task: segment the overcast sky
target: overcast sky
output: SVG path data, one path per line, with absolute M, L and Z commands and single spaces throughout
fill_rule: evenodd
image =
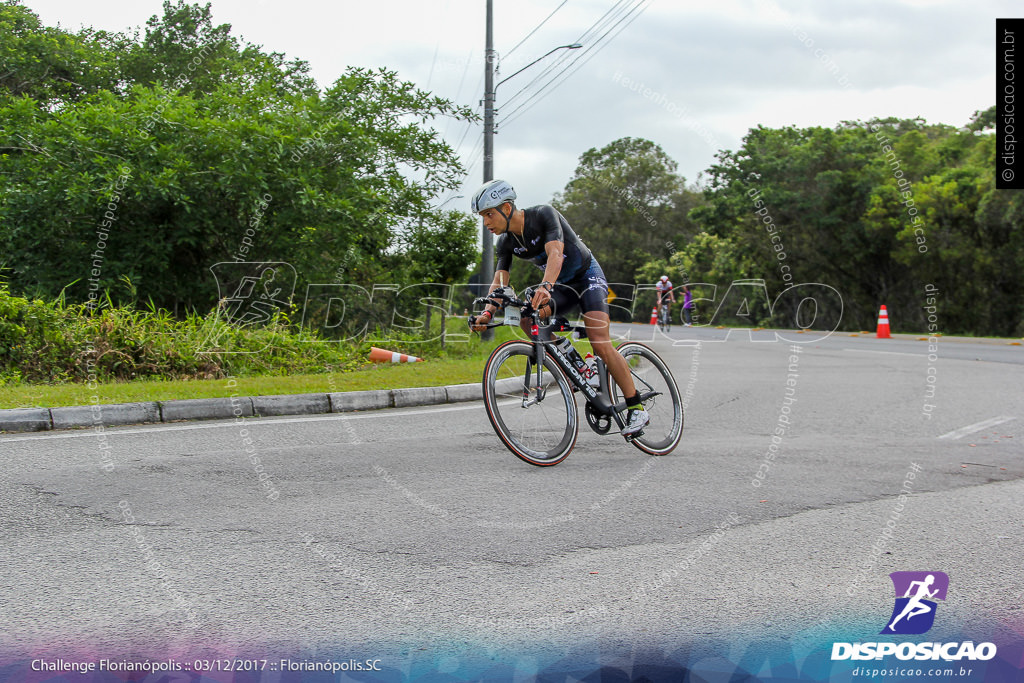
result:
M 895 115 L 962 126 L 976 110 L 994 105 L 995 18 L 1021 15 L 1020 1 L 906 0 L 622 0 L 495 0 L 495 46 L 502 59 L 499 80 L 558 46 L 583 41 L 584 49 L 559 51 L 503 84 L 497 91 L 499 133 L 495 139 L 495 175 L 512 181 L 524 205 L 546 202 L 571 179 L 581 153 L 625 136 L 648 138 L 664 148 L 690 182 L 713 162 L 718 149 L 737 149 L 752 126 L 835 126 L 837 122 Z M 266 49 L 308 60 L 320 86 L 328 85 L 349 66 L 387 67 L 437 95 L 477 108 L 483 92 L 485 0 L 336 0 L 212 0 L 215 22 L 232 24 L 235 34 Z M 83 24 L 114 31 L 143 25 L 150 15 L 162 13 L 161 0 L 24 0 L 47 24 L 74 30 Z M 438 124 L 470 172 L 460 193 L 468 196 L 482 182 L 482 125 Z M 528 99 L 557 73 L 563 74 L 539 97 Z M 596 34 L 592 28 L 604 17 L 612 22 Z

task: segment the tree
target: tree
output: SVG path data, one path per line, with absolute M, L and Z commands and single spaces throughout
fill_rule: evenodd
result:
M 417 300 L 410 301 L 408 296 L 398 311 L 405 308 L 407 317 L 415 319 L 415 312 L 422 309 L 418 299 L 430 296 L 443 299 L 447 302 L 451 298 L 452 286 L 466 282 L 472 266 L 479 261 L 480 254 L 476 246 L 478 223 L 472 216 L 457 211 L 449 211 L 438 214 L 432 223 L 419 222 L 407 234 L 403 254 L 407 263 L 406 272 L 417 295 Z M 447 310 L 447 306 L 426 306 L 425 328 L 429 330 L 431 326 L 431 315 L 434 308 Z M 444 331 L 446 317 L 442 314 L 441 327 Z
M 724 151 L 710 171 L 705 204 L 690 215 L 716 242 L 703 238 L 697 241 L 722 252 L 703 264 L 690 246 L 680 257 L 690 267 L 744 273 L 746 277 L 764 279 L 771 294 L 800 282 L 820 282 L 836 288 L 844 299 L 844 329 L 872 329 L 879 305 L 886 304 L 896 329 L 924 331 L 930 322 L 924 307 L 924 286 L 929 283 L 944 291 L 937 309 L 942 331 L 1011 334 L 1022 325 L 1019 291 L 1024 284 L 1022 269 L 1020 199 L 994 190 L 994 136 L 983 133 L 988 113 L 977 113 L 973 124 L 959 130 L 949 125 L 933 125 L 919 119 L 888 119 L 842 123 L 834 129 L 818 128 L 751 129 L 739 151 Z M 792 320 L 793 311 L 783 307 L 772 312 L 777 323 Z
M 654 142 L 636 138 L 621 138 L 600 149 L 593 148 L 582 154 L 574 176 L 553 202 L 589 247 L 598 257 L 609 281 L 633 284 L 639 268 L 653 257 L 667 258 L 698 231 L 688 216 L 689 211 L 701 201 L 699 195 L 687 187 L 683 178 L 676 174 L 677 164 Z
M 231 34 L 231 24 L 214 25 L 210 3 L 203 5 L 191 4 L 182 0 L 163 0 L 163 16 L 153 15 L 147 23 L 144 38 L 134 41 L 121 63 L 127 82 L 145 85 L 161 85 L 173 91 L 199 96 L 212 93 L 229 83 L 246 90 L 271 83 L 279 95 L 312 95 L 318 91 L 315 82 L 309 75 L 310 65 L 302 60 L 287 61 L 282 53 L 265 53 L 259 47 L 244 43 Z
M 53 109 L 95 93 L 104 88 L 112 88 L 118 85 L 120 71 L 118 56 L 122 54 L 128 42 L 124 36 L 88 29 L 76 35 L 57 28 L 43 26 L 38 17 L 17 0 L 0 0 L 0 101 L 27 96 Z
M 985 110 L 977 110 L 972 116 L 971 121 L 966 128 L 972 132 L 982 132 L 996 128 L 995 127 L 997 112 L 996 106 L 994 105 Z
M 448 211 L 432 216 L 432 222 L 417 222 L 403 239 L 403 255 L 407 263 L 408 278 L 413 282 L 450 284 L 464 282 L 470 268 L 480 257 L 475 242 L 478 224 L 474 218 L 461 212 Z
M 462 173 L 456 155 L 429 124 L 436 117 L 468 118 L 472 113 L 419 90 L 388 70 L 350 69 L 323 93 L 312 87 L 301 63 L 289 63 L 229 37 L 229 26 L 213 27 L 208 7 L 165 3 L 165 17 L 151 20 L 145 42 L 135 45 L 121 63 L 134 81 L 126 88 L 103 88 L 53 106 L 42 83 L 0 100 L 0 246 L 8 263 L 12 289 L 53 296 L 66 289 L 69 300 L 82 301 L 107 288 L 124 297 L 117 284 L 123 276 L 130 278 L 138 297 L 162 307 L 207 309 L 218 293 L 208 268 L 221 261 L 288 261 L 306 282 L 330 282 L 340 256 L 354 253 L 361 275 L 385 271 L 394 252 L 397 225 L 427 213 L 429 198 L 456 185 Z M 43 36 L 45 28 L 25 29 Z
M 745 277 L 765 279 L 771 297 L 799 283 L 821 283 L 837 288 L 846 302 L 845 323 L 862 329 L 867 326 L 874 310 L 902 285 L 906 269 L 893 261 L 891 254 L 896 239 L 894 230 L 869 232 L 861 218 L 869 203 L 871 189 L 886 180 L 885 159 L 872 135 L 862 124 L 845 123 L 834 129 L 818 128 L 751 129 L 739 151 L 719 154 L 720 163 L 710 168 L 711 185 L 706 193 L 707 207 L 694 212 L 694 218 L 708 233 L 732 239 L 740 257 L 753 266 Z M 796 311 L 790 307 L 772 311 L 776 322 L 792 321 Z

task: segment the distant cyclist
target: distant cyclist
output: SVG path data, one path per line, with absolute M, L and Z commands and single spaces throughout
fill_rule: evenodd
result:
M 509 285 L 510 275 L 509 271 L 513 256 L 531 261 L 544 272 L 543 281 L 534 293 L 531 303 L 542 318 L 556 311 L 560 316 L 578 306 L 582 313 L 588 337 L 596 355 L 603 359 L 611 375 L 622 391 L 628 410 L 623 435 L 637 434 L 649 423 L 649 417 L 642 404 L 627 363 L 612 344 L 610 338 L 610 320 L 607 299 L 609 293 L 606 278 L 597 260 L 559 212 L 548 204 L 521 209 L 516 208 L 516 193 L 510 184 L 502 180 L 492 180 L 481 187 L 472 197 L 472 211 L 482 216 L 485 227 L 498 237 L 495 248 L 496 268 L 490 291 Z M 478 319 L 473 331 L 482 331 L 498 307 L 489 304 Z M 525 319 L 522 327 L 528 329 Z
M 670 304 L 675 302 L 673 287 L 672 283 L 667 275 L 663 275 L 656 285 L 657 295 L 658 296 L 657 303 L 659 314 L 667 322 Z

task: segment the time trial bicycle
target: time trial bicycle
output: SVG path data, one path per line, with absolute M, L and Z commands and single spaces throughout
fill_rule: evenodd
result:
M 576 392 L 584 397 L 584 413 L 588 425 L 598 434 L 607 435 L 615 425 L 619 433 L 625 427 L 627 409 L 625 399 L 601 358 L 583 359 L 567 337 L 557 336 L 553 332 L 574 332 L 580 339 L 586 336 L 586 328 L 554 316 L 549 324 L 540 325 L 531 303 L 530 289 L 519 300 L 508 287 L 476 300 L 474 304 L 492 304 L 504 309 L 504 320 L 487 323 L 485 327 L 492 328 L 507 325 L 518 328 L 522 319 L 531 320 L 529 340 L 512 340 L 499 345 L 490 355 L 483 372 L 483 396 L 489 420 L 500 439 L 511 452 L 524 461 L 535 466 L 552 466 L 561 462 L 570 454 L 577 440 L 579 428 Z M 626 441 L 648 454 L 660 456 L 672 452 L 681 441 L 684 419 L 682 403 L 676 382 L 664 361 L 649 346 L 628 340 L 617 348 L 625 359 L 650 420 L 642 432 L 625 436 Z M 476 325 L 475 316 L 469 319 L 471 325 Z

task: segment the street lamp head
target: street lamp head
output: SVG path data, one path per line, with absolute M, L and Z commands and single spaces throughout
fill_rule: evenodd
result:
M 564 45 L 554 48 L 548 52 L 497 83 L 493 87 L 491 91 L 493 94 L 497 89 L 497 87 L 522 72 L 559 50 L 566 49 L 577 49 L 583 47 L 583 45 L 579 43 L 574 43 L 572 44 Z M 487 93 L 485 93 L 485 98 L 486 100 Z
M 439 210 L 445 206 L 445 205 L 454 200 L 464 198 L 464 195 L 458 194 L 460 195 L 455 195 L 450 197 L 435 207 L 432 208 L 435 210 Z

